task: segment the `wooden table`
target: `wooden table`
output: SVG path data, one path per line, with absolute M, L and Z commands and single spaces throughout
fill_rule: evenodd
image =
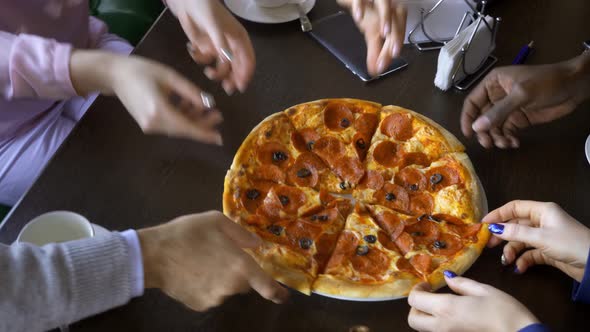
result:
M 587 103 L 580 110 L 564 119 L 526 132 L 520 149 L 515 151 L 484 150 L 473 140 L 466 140 L 460 133 L 458 120 L 465 94 L 456 91 L 440 92 L 433 85 L 437 52 L 421 53 L 410 47 L 405 47 L 403 54 L 410 64 L 406 69 L 374 83 L 364 85 L 314 41 L 299 30 L 298 22 L 273 26 L 245 23 L 256 49 L 257 72 L 246 94 L 227 97 L 217 85 L 208 81 L 186 53 L 184 34 L 172 15 L 166 12 L 139 46 L 136 53 L 169 64 L 215 95 L 226 120 L 222 129 L 226 145 L 221 148 L 191 142 L 144 135 L 116 99 L 100 97 L 5 223 L 0 232 L 0 242 L 12 242 L 24 224 L 38 214 L 52 210 L 65 209 L 82 213 L 92 221 L 113 230 L 143 227 L 163 222 L 179 215 L 213 209 L 221 209 L 223 179 L 235 152 L 248 132 L 264 117 L 298 103 L 328 97 L 352 97 L 399 105 L 418 111 L 440 123 L 463 141 L 485 187 L 491 209 L 516 198 L 558 202 L 575 217 L 590 226 L 590 210 L 586 193 L 590 185 L 589 166 L 584 156 L 584 140 L 590 132 L 590 114 Z M 314 295 L 308 297 L 294 292 L 286 305 L 274 305 L 253 294 L 233 297 L 220 307 L 205 313 L 193 313 L 156 291 L 147 291 L 146 295 L 124 306 L 73 325 L 74 331 L 346 331 L 350 326 L 360 324 L 368 326 L 374 331 L 407 331 L 408 306 L 405 300 L 376 303 L 338 301 Z M 534 38 L 536 50 L 529 63 L 549 63 L 573 57 L 581 52 L 581 42 L 588 38 L 590 1 L 521 0 L 517 1 L 496 1 L 491 13 L 504 18 L 499 33 L 496 52 L 501 64 L 509 64 L 522 46 Z M 523 275 L 516 275 L 500 266 L 500 248 L 486 251 L 466 275 L 512 294 L 555 330 L 583 330 L 590 307 L 570 302 L 571 280 L 555 269 L 537 266 Z M 312 19 L 333 13 L 338 9 L 332 0 L 321 0 L 313 11 Z

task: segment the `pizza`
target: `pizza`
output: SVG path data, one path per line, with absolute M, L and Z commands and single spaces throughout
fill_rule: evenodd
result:
M 411 110 L 354 99 L 326 99 L 301 104 L 269 116 L 253 129 L 238 150 L 224 181 L 223 208 L 226 215 L 262 239 L 262 246 L 249 252 L 265 271 L 284 284 L 306 294 L 314 292 L 331 296 L 364 299 L 383 299 L 407 296 L 413 286 L 421 282 L 429 282 L 434 290 L 444 286 L 443 270 L 451 270 L 459 274 L 464 273 L 478 257 L 490 236 L 488 230 L 479 223 L 487 206 L 479 180 L 462 144 L 451 134 L 433 121 Z

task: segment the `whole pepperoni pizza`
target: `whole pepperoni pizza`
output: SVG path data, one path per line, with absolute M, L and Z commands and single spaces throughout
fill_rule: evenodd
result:
M 225 180 L 223 204 L 225 214 L 263 239 L 263 245 L 250 252 L 260 265 L 277 280 L 308 295 L 312 291 L 331 296 L 362 299 L 381 299 L 406 296 L 416 283 L 427 281 L 436 289 L 444 285 L 443 271 L 448 269 L 461 274 L 476 260 L 489 238 L 488 230 L 479 223 L 486 205 L 480 183 L 462 144 L 451 134 L 433 121 L 415 112 L 396 106 L 383 106 L 372 102 L 350 99 L 325 99 L 301 104 L 267 117 L 248 136 L 239 149 Z

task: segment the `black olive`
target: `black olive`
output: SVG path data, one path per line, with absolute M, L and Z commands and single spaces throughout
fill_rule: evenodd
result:
M 396 199 L 396 198 L 395 194 L 391 193 L 387 193 L 385 196 L 386 200 L 388 201 L 392 201 Z
M 413 232 L 409 235 L 414 236 L 424 236 L 424 233 L 419 231 L 417 232 Z
M 275 151 L 272 156 L 274 161 L 278 162 L 279 161 L 283 161 L 287 159 L 287 155 L 284 152 L 280 151 Z
M 346 190 L 347 189 L 347 185 L 345 181 L 341 181 L 343 182 L 340 182 L 339 186 L 342 190 Z
M 284 195 L 279 195 L 279 199 L 282 205 L 284 206 L 288 204 L 289 202 L 289 197 L 288 197 Z
M 266 138 L 270 138 L 272 136 L 272 132 L 273 131 L 269 130 L 265 132 L 265 136 Z
M 249 200 L 253 200 L 257 199 L 260 195 L 260 192 L 258 190 L 254 189 L 251 189 L 246 192 L 246 196 Z
M 268 226 L 267 229 L 268 231 L 277 236 L 280 236 L 283 230 L 283 228 L 282 226 L 273 224 L 273 225 Z
M 314 141 L 309 141 L 307 144 L 307 148 L 310 152 L 312 150 L 313 146 L 315 143 Z
M 365 140 L 361 138 L 356 141 L 357 148 L 358 147 L 360 149 L 365 149 L 366 145 L 365 141 L 363 141 Z
M 356 254 L 359 256 L 363 256 L 369 253 L 369 247 L 365 245 L 359 245 L 356 250 Z
M 310 176 L 312 174 L 309 170 L 305 168 L 302 168 L 298 170 L 296 174 L 298 178 L 304 178 Z
M 413 191 L 417 191 L 419 188 L 420 187 L 416 184 L 411 184 L 409 187 L 410 190 Z
M 424 214 L 420 215 L 417 219 L 418 221 L 422 221 L 423 219 L 424 218 L 429 216 L 427 214 Z
M 438 249 L 442 249 L 446 248 L 446 243 L 443 241 L 436 240 L 434 243 L 434 248 Z
M 302 238 L 299 240 L 299 244 L 302 249 L 307 249 L 311 248 L 312 244 L 313 244 L 313 240 L 312 240 L 308 238 Z
M 340 124 L 340 125 L 342 128 L 346 128 L 350 126 L 350 120 L 349 120 L 346 118 L 342 118 Z
M 328 219 L 328 215 L 320 215 L 319 217 L 318 215 L 318 220 L 321 221 L 327 221 Z
M 442 221 L 437 218 L 431 215 L 429 215 L 427 216 L 428 220 L 439 223 L 440 222 Z
M 369 234 L 371 235 L 366 235 L 364 236 L 364 240 L 368 243 L 375 243 L 377 241 L 377 237 L 375 235 Z
M 312 215 L 310 218 L 311 221 L 316 221 L 318 218 L 318 216 L 316 215 Z
M 430 177 L 430 182 L 433 184 L 437 184 L 441 182 L 443 178 L 442 174 L 436 173 Z

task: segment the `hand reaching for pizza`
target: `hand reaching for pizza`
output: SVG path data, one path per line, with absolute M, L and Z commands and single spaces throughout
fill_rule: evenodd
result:
M 215 65 L 205 68 L 205 74 L 208 78 L 222 82 L 222 86 L 229 96 L 237 90 L 244 92 L 254 72 L 255 66 L 255 54 L 247 32 L 244 28 L 225 8 L 220 0 L 167 0 L 169 8 L 177 17 L 189 40 L 187 47 L 190 55 L 198 64 L 209 65 L 215 61 Z
M 260 239 L 242 228 L 219 212 L 212 211 L 178 218 L 169 223 L 138 231 L 144 264 L 145 288 L 159 288 L 165 293 L 196 311 L 203 311 L 220 304 L 226 298 L 237 293 L 244 293 L 252 288 L 265 298 L 279 304 L 287 298 L 288 292 L 261 269 L 251 256 L 244 252 L 241 248 L 256 248 L 260 243 Z
M 349 9 L 359 28 L 364 33 L 367 46 L 367 67 L 370 74 L 376 76 L 384 72 L 391 63 L 392 59 L 399 56 L 402 48 L 405 35 L 407 12 L 406 7 L 397 0 L 338 0 L 339 4 Z
M 555 203 L 548 203 L 529 201 L 512 201 L 488 214 L 481 222 L 490 223 L 489 228 L 494 235 L 489 242 L 489 246 L 496 246 L 504 240 L 508 241 L 503 250 L 503 264 L 515 263 L 517 272 L 523 273 L 530 267 L 537 264 L 542 264 L 554 266 L 579 282 L 582 280 L 587 261 L 590 248 L 590 230 L 573 218 Z M 525 252 L 518 256 L 522 251 L 530 247 L 534 248 Z
M 430 293 L 429 285 L 424 283 L 416 286 L 409 295 L 408 302 L 412 308 L 408 317 L 408 323 L 414 329 L 420 331 L 517 331 L 529 325 L 539 322 L 537 318 L 522 304 L 509 295 L 491 286 L 466 278 L 457 276 L 449 271 L 445 271 L 445 278 L 449 288 L 459 295 Z
M 570 113 L 584 100 L 590 97 L 590 54 L 583 54 L 571 60 L 555 64 L 535 66 L 512 66 L 497 68 L 490 72 L 474 89 L 467 97 L 464 103 L 461 118 L 462 131 L 466 137 L 471 137 L 475 133 L 480 144 L 486 148 L 490 148 L 494 146 L 501 148 L 517 148 L 520 144 L 517 134 L 519 130 L 539 124 L 553 121 Z

